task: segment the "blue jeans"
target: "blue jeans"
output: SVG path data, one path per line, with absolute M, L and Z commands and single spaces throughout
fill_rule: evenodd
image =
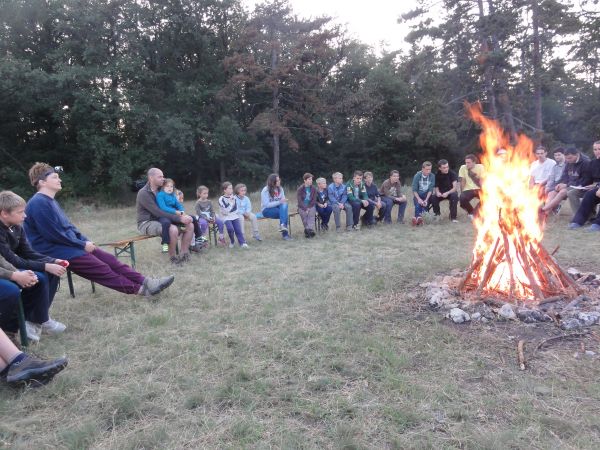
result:
M 413 200 L 415 208 L 415 217 L 420 217 L 424 213 L 428 211 L 431 206 L 431 198 L 427 201 L 427 205 L 425 207 L 420 205 L 417 201 L 417 200 L 413 195 Z M 418 193 L 418 196 L 424 201 L 427 196 L 427 192 L 423 193 Z
M 333 211 L 332 206 L 328 205 L 324 208 L 322 208 L 318 206 L 316 206 L 316 210 L 319 215 L 321 219 L 322 224 L 326 226 L 328 225 L 331 215 Z
M 242 219 L 238 219 L 234 220 L 228 220 L 224 222 L 225 226 L 226 226 L 229 237 L 231 244 L 235 243 L 234 237 L 237 237 L 238 243 L 240 246 L 245 243 L 246 243 L 242 229 Z
M 275 207 L 266 208 L 262 210 L 263 217 L 271 219 L 279 219 L 279 223 L 287 228 L 288 222 L 288 203 L 282 203 Z M 283 235 L 285 236 L 289 233 L 283 231 Z
M 34 272 L 38 278 L 38 282 L 32 287 L 21 290 L 19 286 L 15 283 L 4 279 L 0 279 L 0 328 L 13 332 L 18 330 L 17 312 L 19 292 L 21 294 L 26 320 L 39 324 L 46 322 L 49 318 L 49 309 L 58 285 L 58 278 L 41 272 Z
M 394 204 L 398 205 L 398 212 L 397 221 L 400 223 L 404 221 L 404 216 L 407 205 L 407 201 L 401 202 L 396 202 L 392 197 L 382 196 L 382 201 L 385 205 L 384 222 L 390 224 L 388 223 L 392 223 L 391 215 Z

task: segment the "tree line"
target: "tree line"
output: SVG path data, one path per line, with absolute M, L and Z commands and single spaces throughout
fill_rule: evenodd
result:
M 456 166 L 465 154 L 476 150 L 478 130 L 465 117 L 463 101 L 481 101 L 486 114 L 500 120 L 511 133 L 525 133 L 546 146 L 571 145 L 587 151 L 591 142 L 600 138 L 600 12 L 594 0 L 570 3 L 553 0 L 468 0 L 420 1 L 417 8 L 399 18 L 398 34 L 407 25 L 409 49 L 379 53 L 353 38 L 330 17 L 300 18 L 286 0 L 269 0 L 248 11 L 239 0 L 1 0 L 0 9 L 0 187 L 29 195 L 26 170 L 35 160 L 64 166 L 68 194 L 110 199 L 124 191 L 151 166 L 159 166 L 181 186 L 210 185 L 226 179 L 243 180 L 258 187 L 272 170 L 285 180 L 300 179 L 302 173 L 329 174 L 335 170 L 348 172 L 361 167 L 382 176 L 393 167 L 410 177 L 423 160 L 449 159 Z

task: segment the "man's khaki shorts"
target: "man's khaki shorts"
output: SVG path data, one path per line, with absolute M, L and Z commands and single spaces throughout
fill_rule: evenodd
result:
M 156 236 L 160 236 L 162 233 L 162 226 L 160 222 L 156 221 L 148 221 L 141 223 L 138 227 L 138 232 L 143 235 Z

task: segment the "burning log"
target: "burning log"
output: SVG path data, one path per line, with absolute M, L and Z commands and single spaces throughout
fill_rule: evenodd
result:
M 486 293 L 495 293 L 511 302 L 543 302 L 549 297 L 563 296 L 570 299 L 583 292 L 577 284 L 542 246 L 543 231 L 537 214 L 541 201 L 537 191 L 529 187 L 529 166 L 533 156 L 533 144 L 526 136 L 520 136 L 515 145 L 496 122 L 483 116 L 479 107 L 469 105 L 469 111 L 473 119 L 484 128 L 479 139 L 484 152 L 482 159 L 485 170 L 481 185 L 479 213 L 474 223 L 478 232 L 471 264 L 465 277 L 458 286 L 460 292 L 474 291 L 474 297 L 479 300 Z M 500 148 L 507 150 L 497 153 Z M 552 253 L 556 253 L 558 246 Z

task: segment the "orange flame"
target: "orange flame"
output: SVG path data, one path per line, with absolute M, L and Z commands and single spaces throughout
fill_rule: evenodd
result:
M 538 218 L 538 210 L 541 204 L 539 192 L 535 189 L 530 188 L 530 165 L 533 160 L 533 142 L 524 135 L 518 135 L 516 145 L 512 145 L 509 135 L 503 130 L 497 122 L 483 116 L 480 104 L 470 105 L 466 104 L 470 117 L 481 126 L 483 130 L 480 136 L 480 144 L 483 150 L 481 161 L 484 167 L 480 197 L 481 202 L 478 215 L 474 222 L 477 230 L 477 238 L 473 253 L 473 267 L 477 267 L 470 276 L 470 283 L 476 287 L 484 280 L 483 289 L 489 292 L 500 293 L 508 296 L 525 300 L 537 298 L 533 284 L 543 285 L 543 274 L 530 272 L 528 254 L 537 251 L 543 236 L 543 230 Z M 497 149 L 505 149 L 507 153 L 503 155 L 497 155 Z M 533 275 L 535 282 L 530 281 Z

